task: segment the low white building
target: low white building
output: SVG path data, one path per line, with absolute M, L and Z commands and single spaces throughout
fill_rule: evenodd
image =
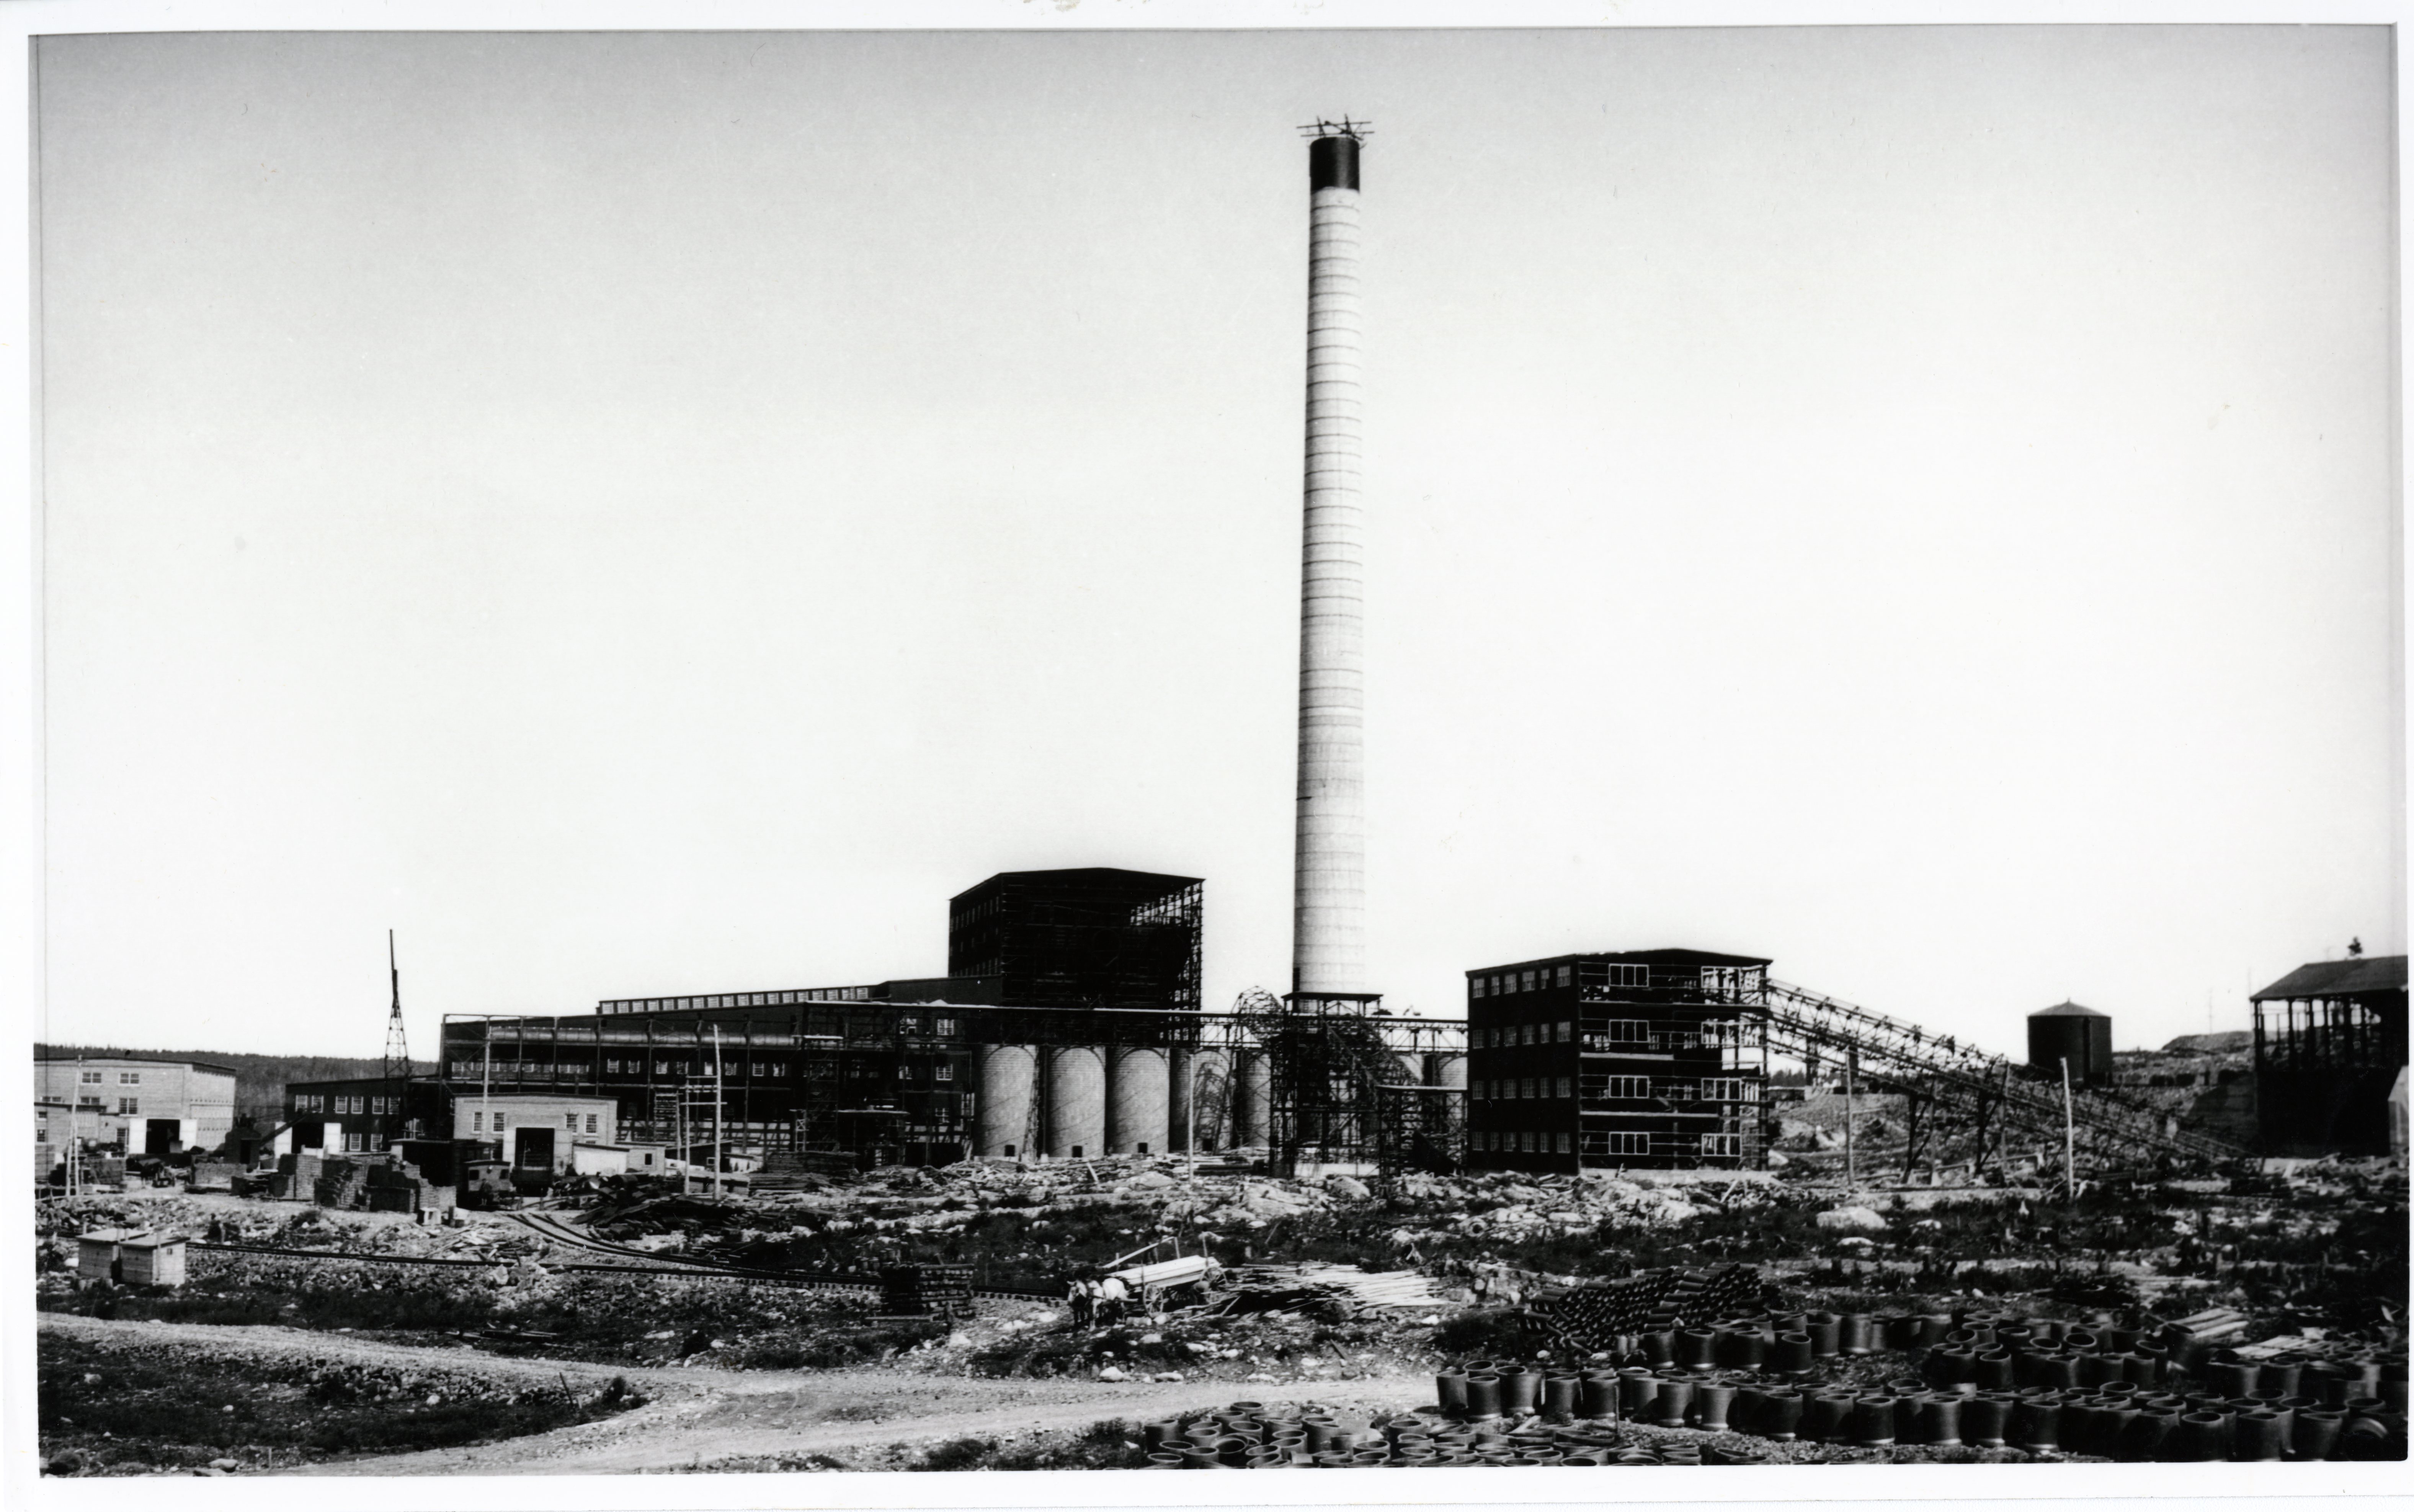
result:
M 666 1171 L 666 1147 L 652 1145 L 601 1144 L 581 1142 L 572 1146 L 574 1174 L 585 1176 L 641 1175 L 661 1176 Z
M 533 1094 L 482 1096 L 471 1094 L 455 1098 L 453 1119 L 454 1138 L 501 1143 L 503 1159 L 516 1171 L 550 1170 L 566 1174 L 574 1169 L 576 1145 L 614 1146 L 618 1143 L 618 1104 L 616 1099 Z

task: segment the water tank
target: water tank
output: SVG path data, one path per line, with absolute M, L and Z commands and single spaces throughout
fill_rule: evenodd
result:
M 1169 1150 L 1170 1090 L 1168 1051 L 1152 1047 L 1122 1047 L 1115 1052 L 1110 1082 L 1110 1108 L 1107 1149 L 1113 1154 L 1162 1155 Z
M 1093 1045 L 1068 1045 L 1051 1048 L 1046 1057 L 1047 1098 L 1045 1153 L 1055 1158 L 1096 1157 L 1104 1153 L 1106 1135 L 1106 1077 L 1103 1047 Z
M 1426 1085 L 1465 1090 L 1468 1081 L 1467 1058 L 1463 1053 L 1450 1052 L 1428 1055 Z
M 981 1156 L 1019 1157 L 1036 1153 L 1026 1148 L 1032 1137 L 1031 1117 L 1036 1093 L 1037 1054 L 1035 1046 L 1024 1045 L 993 1045 L 979 1047 L 975 1155 Z
M 1271 1109 L 1271 1068 L 1261 1051 L 1243 1051 L 1233 1077 L 1232 1139 L 1235 1146 L 1260 1147 L 1268 1144 Z
M 2050 1077 L 2059 1079 L 2062 1061 L 2066 1058 L 2073 1086 L 2109 1079 L 2112 1068 L 2110 1015 L 2067 1001 L 2033 1013 L 2027 1020 L 2029 1065 Z

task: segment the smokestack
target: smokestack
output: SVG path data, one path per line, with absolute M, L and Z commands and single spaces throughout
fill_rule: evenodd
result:
M 1311 222 L 1307 343 L 1304 550 L 1295 867 L 1293 993 L 1307 995 L 1364 992 L 1362 586 L 1364 527 L 1360 495 L 1359 123 L 1310 127 Z

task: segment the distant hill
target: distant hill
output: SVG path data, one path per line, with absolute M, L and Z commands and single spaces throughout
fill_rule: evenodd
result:
M 2163 1048 L 2165 1052 L 2179 1052 L 2230 1053 L 2250 1049 L 2253 1045 L 2253 1031 L 2246 1029 L 2226 1031 L 2183 1035 L 2168 1043 Z
M 283 1107 L 283 1088 L 290 1082 L 329 1080 L 381 1075 L 382 1059 L 258 1055 L 200 1050 L 160 1050 L 126 1047 L 37 1044 L 35 1051 L 37 1059 L 129 1056 L 166 1060 L 194 1061 L 225 1067 L 237 1073 L 236 1109 L 238 1119 L 248 1113 L 261 1127 L 274 1127 Z M 428 1075 L 436 1073 L 436 1061 L 413 1061 L 414 1074 Z

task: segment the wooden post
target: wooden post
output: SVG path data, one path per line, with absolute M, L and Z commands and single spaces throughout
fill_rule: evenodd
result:
M 1848 1191 L 1856 1185 L 1856 1168 L 1855 1136 L 1855 1079 L 1857 1049 L 1848 1049 L 1845 1070 L 1846 1109 L 1844 1149 Z
M 2067 1056 L 2060 1058 L 2065 1128 L 2065 1182 L 2071 1201 L 2075 1202 L 2078 1194 L 2075 1163 L 2075 1139 L 2071 1086 Z

